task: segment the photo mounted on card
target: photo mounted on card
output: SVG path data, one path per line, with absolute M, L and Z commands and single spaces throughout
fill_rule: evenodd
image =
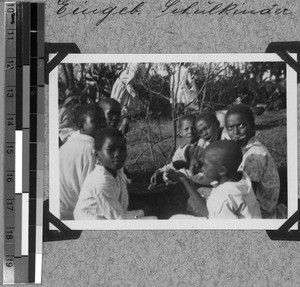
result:
M 49 190 L 50 211 L 71 229 L 109 230 L 121 229 L 278 229 L 297 209 L 297 73 L 277 55 L 268 53 L 261 54 L 70 54 L 50 73 L 49 80 Z

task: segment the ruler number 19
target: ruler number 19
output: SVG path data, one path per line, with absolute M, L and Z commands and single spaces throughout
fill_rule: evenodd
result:
M 13 258 L 11 257 L 6 257 L 6 267 L 13 267 L 14 263 L 13 265 Z

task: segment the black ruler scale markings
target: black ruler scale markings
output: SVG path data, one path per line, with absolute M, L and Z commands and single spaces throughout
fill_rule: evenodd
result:
M 37 131 L 38 129 L 37 138 L 37 144 L 36 179 L 37 183 L 36 188 L 36 208 L 37 206 L 36 215 L 36 263 L 35 261 L 36 269 L 36 282 L 41 279 L 42 255 L 43 229 L 43 216 L 41 216 L 43 213 L 43 199 L 44 177 L 44 141 L 45 143 L 44 134 L 45 129 L 44 126 L 44 63 L 45 59 L 44 52 L 44 41 L 45 3 L 38 3 L 37 6 L 37 75 L 37 100 L 36 102 L 38 119 Z
M 36 120 L 36 111 L 34 111 L 33 107 L 36 106 L 37 94 L 37 27 L 37 3 L 30 3 L 30 16 L 31 14 L 30 23 L 30 75 L 30 154 L 36 154 L 31 158 L 30 156 L 30 173 L 36 173 L 37 154 L 37 150 L 36 145 L 37 140 L 34 135 L 36 134 L 37 127 Z M 29 279 L 29 283 L 35 282 L 35 271 L 36 259 L 35 261 L 36 253 L 36 197 L 36 185 L 37 184 L 33 185 L 31 183 L 29 193 L 29 260 L 28 269 Z M 36 174 L 34 176 L 36 179 Z

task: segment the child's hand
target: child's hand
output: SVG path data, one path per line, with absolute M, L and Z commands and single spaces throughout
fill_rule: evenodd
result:
M 198 161 L 194 159 L 192 159 L 190 165 L 189 169 L 190 171 L 193 175 L 198 174 L 201 170 L 201 169 L 200 165 Z
M 173 170 L 169 169 L 171 170 L 166 171 L 166 177 L 173 182 L 179 182 L 182 177 L 184 177 L 184 176 L 181 172 L 177 172 Z
M 150 179 L 151 186 L 154 187 L 157 183 L 157 177 L 160 173 L 160 171 L 158 170 L 156 171 L 155 172 Z

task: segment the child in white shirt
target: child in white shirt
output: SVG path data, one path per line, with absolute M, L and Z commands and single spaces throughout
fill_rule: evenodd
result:
M 99 163 L 96 167 L 87 177 L 84 182 L 80 192 L 79 198 L 74 211 L 74 216 L 75 220 L 90 220 L 113 219 L 136 219 L 144 216 L 144 212 L 141 210 L 127 211 L 128 203 L 127 178 L 123 170 L 123 166 L 126 160 L 127 154 L 125 139 L 120 131 L 112 127 L 109 127 L 98 132 L 95 137 L 95 148 L 97 155 L 97 159 Z
M 234 141 L 226 140 L 213 142 L 204 150 L 203 159 L 203 172 L 204 180 L 211 183 L 214 187 L 211 193 L 207 199 L 203 198 L 197 191 L 195 187 L 192 183 L 186 176 L 179 172 L 172 171 L 168 171 L 167 175 L 170 180 L 175 181 L 182 182 L 198 209 L 201 217 L 207 217 L 210 219 L 242 219 L 261 218 L 260 208 L 251 185 L 251 182 L 247 175 L 237 171 L 243 159 L 243 155 L 239 146 Z
M 94 137 L 97 130 L 106 126 L 105 116 L 102 109 L 95 105 L 83 105 L 75 112 L 74 122 L 78 128 L 78 131 L 74 133 L 64 145 L 62 145 L 59 151 L 59 164 L 60 186 L 60 215 L 62 220 L 73 220 L 73 212 L 78 199 L 78 197 L 82 184 L 86 177 L 95 167 L 96 159 L 94 152 Z

